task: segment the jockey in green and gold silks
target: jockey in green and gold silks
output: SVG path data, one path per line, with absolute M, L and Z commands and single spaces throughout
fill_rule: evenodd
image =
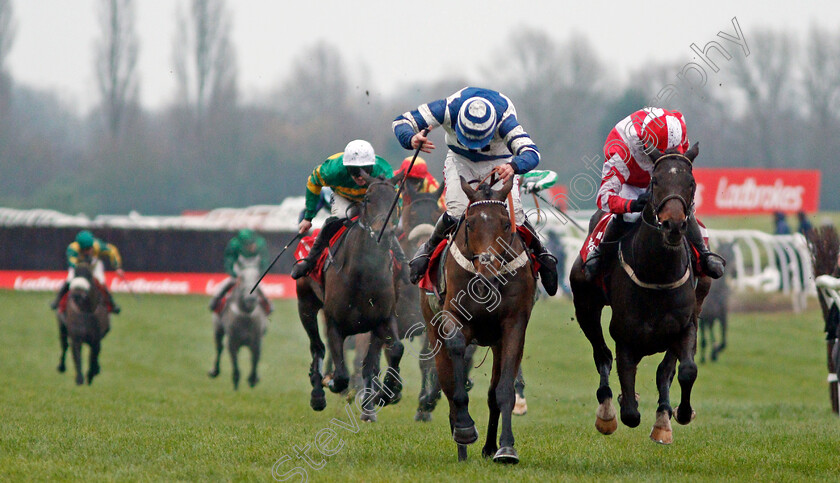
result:
M 69 289 L 69 283 L 75 276 L 75 268 L 78 263 L 83 262 L 90 264 L 92 269 L 94 281 L 108 298 L 108 304 L 111 312 L 119 314 L 121 309 L 114 301 L 111 293 L 107 290 L 103 265 L 100 258 L 107 257 L 111 265 L 120 276 L 124 276 L 122 268 L 122 259 L 118 250 L 114 245 L 97 238 L 89 230 L 84 230 L 78 233 L 74 241 L 69 244 L 66 250 L 66 255 L 68 267 L 68 275 L 56 298 L 49 307 L 56 309 L 63 297 Z
M 347 144 L 344 151 L 331 156 L 314 170 L 308 179 L 306 194 L 306 207 L 303 218 L 299 225 L 299 233 L 304 234 L 311 228 L 311 221 L 316 215 L 321 190 L 325 187 L 330 187 L 333 191 L 331 202 L 331 216 L 327 219 L 312 246 L 308 255 L 296 263 L 291 272 L 293 278 L 298 279 L 308 274 L 314 267 L 320 254 L 347 219 L 353 206 L 362 202 L 367 191 L 367 186 L 361 172 L 365 172 L 368 176 L 389 178 L 393 177 L 393 170 L 386 160 L 376 155 L 370 143 L 363 140 L 354 140 Z M 405 259 L 398 242 L 394 238 L 391 249 L 399 262 Z
M 236 264 L 240 257 L 247 259 L 258 258 L 261 272 L 266 271 L 270 263 L 270 256 L 265 239 L 250 229 L 242 229 L 228 243 L 224 252 L 224 268 L 229 277 L 221 283 L 210 303 L 210 310 L 215 311 L 218 307 L 219 302 L 230 289 L 235 285 L 237 276 Z M 266 313 L 270 314 L 273 309 L 272 304 L 258 287 L 257 291 Z

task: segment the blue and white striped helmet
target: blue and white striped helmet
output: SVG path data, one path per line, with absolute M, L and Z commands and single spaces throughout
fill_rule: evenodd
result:
M 492 104 L 486 99 L 479 97 L 471 97 L 464 102 L 460 108 L 456 125 L 456 135 L 459 142 L 469 149 L 480 149 L 488 145 L 494 136 L 496 127 L 496 111 Z

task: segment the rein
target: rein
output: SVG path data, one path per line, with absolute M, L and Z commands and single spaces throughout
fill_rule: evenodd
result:
M 489 266 L 494 260 L 498 260 L 500 264 L 500 269 L 490 269 L 498 275 L 513 274 L 519 269 L 526 265 L 529 259 L 527 250 L 523 250 L 512 260 L 508 261 L 501 257 L 501 255 L 492 251 L 479 253 L 468 257 L 463 254 L 455 241 L 453 235 L 453 241 L 450 245 L 450 252 L 459 266 L 468 272 L 474 274 L 478 273 L 475 264 L 476 259 L 481 266 Z M 465 212 L 463 220 L 466 225 L 464 233 L 465 235 L 465 248 L 469 246 L 469 225 L 465 223 L 471 207 L 485 205 L 499 205 L 505 207 L 512 204 L 497 200 L 480 200 L 469 204 Z M 515 232 L 515 225 L 512 223 L 513 232 Z

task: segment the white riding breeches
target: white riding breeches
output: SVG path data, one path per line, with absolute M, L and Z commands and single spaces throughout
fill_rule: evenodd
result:
M 98 259 L 94 259 L 92 262 L 93 276 L 100 284 L 105 285 L 105 277 L 104 264 Z M 69 267 L 68 272 L 67 281 L 71 281 L 75 276 L 75 272 L 74 267 Z
M 453 217 L 458 218 L 464 213 L 469 203 L 469 199 L 462 189 L 460 177 L 464 178 L 468 181 L 479 181 L 491 173 L 494 168 L 509 162 L 510 158 L 490 161 L 474 162 L 466 159 L 449 150 L 444 165 L 445 195 L 446 211 Z M 520 199 L 520 176 L 514 176 L 514 182 L 511 191 L 516 225 L 522 225 L 526 219 Z M 501 186 L 501 182 L 497 182 L 496 189 Z

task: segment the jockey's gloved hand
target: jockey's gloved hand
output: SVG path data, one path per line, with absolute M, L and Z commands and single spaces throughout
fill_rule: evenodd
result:
M 630 212 L 639 212 L 643 211 L 650 198 L 650 191 L 646 191 L 641 193 L 639 197 L 631 202 L 629 206 Z

